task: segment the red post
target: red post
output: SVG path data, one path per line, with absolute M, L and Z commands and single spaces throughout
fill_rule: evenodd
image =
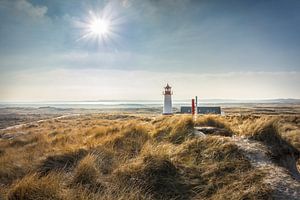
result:
M 196 114 L 195 113 L 195 101 L 196 100 L 192 99 L 192 115 Z

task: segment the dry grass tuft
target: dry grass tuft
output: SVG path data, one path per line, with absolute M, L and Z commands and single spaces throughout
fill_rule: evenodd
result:
M 300 151 L 300 117 L 298 116 L 289 116 L 291 117 L 286 117 L 283 119 L 278 120 L 278 124 L 277 128 L 282 137 L 290 143 L 296 148 Z
M 104 146 L 100 146 L 95 148 L 91 151 L 93 155 L 94 158 L 95 156 L 95 161 L 97 168 L 101 174 L 105 175 L 110 174 L 117 165 L 118 161 L 116 158 L 115 152 L 113 150 L 102 147 Z
M 196 165 L 203 163 L 203 161 L 213 162 L 217 161 L 221 161 L 225 159 L 230 160 L 246 162 L 247 165 L 250 166 L 249 162 L 247 162 L 243 155 L 236 145 L 225 138 L 218 136 L 209 136 L 207 137 L 199 138 L 185 142 L 178 150 L 177 160 L 179 157 L 183 163 L 190 163 Z
M 22 199 L 31 200 L 60 200 L 64 199 L 62 188 L 60 185 L 60 180 L 57 175 L 53 174 L 39 178 L 40 177 L 36 174 L 32 175 L 29 175 L 25 177 L 13 185 L 11 189 L 9 191 L 7 197 L 8 200 L 18 200 Z
M 103 186 L 100 184 L 99 179 L 100 175 L 96 165 L 96 159 L 94 155 L 89 154 L 80 161 L 78 165 L 75 169 L 74 172 L 74 176 L 72 181 L 72 185 L 78 185 L 78 184 L 82 185 L 87 188 L 98 192 L 102 190 L 103 190 Z
M 230 130 L 230 128 L 224 117 L 216 115 L 205 115 L 201 116 L 198 116 L 195 123 L 196 126 L 209 126 L 219 128 L 228 128 L 226 129 Z
M 121 188 L 123 184 L 132 185 L 141 188 L 144 193 L 148 193 L 152 195 L 156 199 L 182 199 L 187 198 L 187 192 L 186 187 L 181 180 L 180 175 L 173 163 L 169 159 L 162 157 L 148 155 L 137 160 L 132 163 L 122 166 L 114 172 L 114 178 L 120 185 Z
M 174 116 L 172 117 L 167 117 L 163 118 L 159 121 L 156 121 L 156 128 L 153 132 L 152 137 L 157 141 L 169 141 L 175 144 L 180 144 L 189 138 L 193 137 L 193 130 L 194 124 L 192 118 L 188 116 L 182 117 Z
M 252 200 L 261 199 L 269 199 L 269 200 L 273 199 L 272 197 L 272 193 L 273 191 L 269 188 L 267 184 L 263 183 L 262 181 L 265 175 L 263 172 L 259 171 L 247 171 L 249 172 L 241 173 L 239 178 L 232 181 L 228 180 L 228 176 L 225 180 L 226 180 L 226 184 L 224 185 L 220 182 L 221 187 L 217 191 L 213 190 L 208 190 L 209 192 L 213 191 L 213 194 L 211 194 L 210 199 L 218 200 L 229 199 L 235 200 L 236 199 L 254 199 Z M 199 198 L 202 199 L 202 197 L 207 195 L 207 193 L 202 193 L 204 192 L 200 191 L 197 196 L 199 195 Z M 229 177 L 230 179 L 235 177 Z
M 141 125 L 137 125 L 133 123 L 130 123 L 122 128 L 119 133 L 115 134 L 115 135 L 104 138 L 103 146 L 114 151 L 120 156 L 124 158 L 128 158 L 129 159 L 137 156 L 142 148 L 142 147 L 150 138 L 148 132 L 148 131 L 145 127 Z
M 27 145 L 33 144 L 42 143 L 44 142 L 45 138 L 43 135 L 39 134 L 28 134 L 23 136 L 15 138 L 15 139 L 9 142 L 9 146 L 15 148 L 21 148 Z
M 88 134 L 92 134 L 90 133 L 94 134 L 94 137 L 97 138 L 105 136 L 111 135 L 118 132 L 119 130 L 120 132 L 120 127 L 112 126 L 113 127 L 108 126 L 110 127 L 104 126 L 100 126 L 102 127 L 98 127 L 89 131 L 89 132 L 86 133 Z
M 3 157 L 0 157 L 0 183 L 5 185 L 8 184 L 9 184 L 14 181 L 14 180 L 23 176 L 27 173 L 25 169 L 21 166 L 17 165 L 12 159 L 7 156 Z
M 39 172 L 42 174 L 46 174 L 52 171 L 62 170 L 69 171 L 74 168 L 78 161 L 84 157 L 88 153 L 87 151 L 83 149 L 81 149 L 71 152 L 67 152 L 67 153 L 50 156 L 49 156 L 43 161 L 42 162 L 38 168 L 38 172 Z
M 4 155 L 5 153 L 5 149 L 0 149 L 0 157 Z

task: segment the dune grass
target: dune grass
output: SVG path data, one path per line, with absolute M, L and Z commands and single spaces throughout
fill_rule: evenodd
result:
M 257 199 L 269 199 L 272 192 L 268 186 L 263 183 L 265 173 L 254 168 L 238 147 L 227 137 L 215 135 L 198 138 L 193 133 L 193 126 L 211 126 L 226 130 L 231 133 L 259 141 L 270 147 L 275 157 L 282 158 L 284 152 L 297 156 L 299 152 L 299 141 L 300 135 L 296 134 L 299 130 L 299 118 L 280 117 L 276 119 L 263 117 L 243 117 L 199 116 L 195 121 L 189 116 L 176 115 L 172 116 L 114 115 L 99 114 L 83 116 L 76 118 L 42 122 L 38 127 L 24 127 L 16 131 L 28 132 L 24 136 L 20 136 L 13 139 L 0 141 L 0 197 L 4 199 L 124 199 Z
M 48 200 L 61 200 L 65 198 L 66 193 L 61 189 L 60 184 L 60 176 L 57 174 L 50 174 L 46 176 L 40 178 L 38 174 L 33 174 L 24 177 L 19 181 L 12 185 L 7 195 L 7 199 L 10 200 L 28 199 L 29 200 L 43 199 Z

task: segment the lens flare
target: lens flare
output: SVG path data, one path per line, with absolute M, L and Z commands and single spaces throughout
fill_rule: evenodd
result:
M 106 20 L 99 18 L 100 19 L 96 19 L 90 23 L 89 28 L 91 33 L 97 35 L 99 37 L 104 36 L 110 33 L 110 22 L 107 20 Z
M 86 16 L 86 17 L 81 20 L 75 20 L 75 26 L 81 30 L 79 39 L 77 41 L 83 40 L 88 42 L 97 44 L 100 46 L 108 46 L 108 44 L 116 44 L 116 40 L 120 37 L 118 33 L 119 24 L 123 23 L 123 19 L 119 16 L 117 11 L 118 9 L 111 4 L 107 4 L 102 10 L 92 11 L 90 10 Z

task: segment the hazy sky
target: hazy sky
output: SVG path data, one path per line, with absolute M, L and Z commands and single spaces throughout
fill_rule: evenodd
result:
M 80 0 L 0 0 L 0 101 L 82 100 L 115 99 L 162 99 L 161 90 L 167 82 L 174 88 L 174 99 L 187 99 L 197 94 L 200 98 L 254 99 L 277 98 L 300 98 L 300 0 L 294 0 L 97 0 L 84 1 Z M 86 25 L 90 25 L 93 14 L 109 19 L 111 33 L 101 41 L 86 35 Z

